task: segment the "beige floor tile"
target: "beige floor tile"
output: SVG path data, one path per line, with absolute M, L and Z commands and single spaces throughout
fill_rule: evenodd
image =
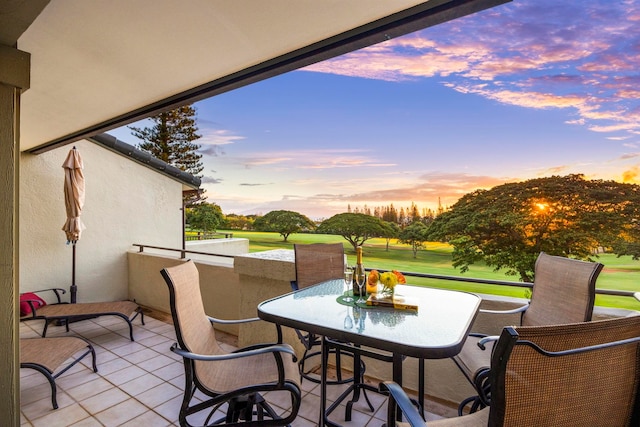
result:
M 293 421 L 294 422 L 290 425 L 293 427 L 310 427 L 317 426 L 317 420 L 308 420 L 299 416 Z
M 32 421 L 36 419 L 57 411 L 61 409 L 72 405 L 77 402 L 67 394 L 59 390 L 57 391 L 57 401 L 59 408 L 55 410 L 53 409 L 50 392 L 43 398 L 21 406 L 21 410 L 28 420 Z
M 184 390 L 185 384 L 184 371 L 182 375 L 167 381 L 178 388 L 182 390 Z
M 96 418 L 92 417 L 89 417 L 71 425 L 70 427 L 103 427 L 103 424 L 99 422 Z
M 135 365 L 133 365 L 114 372 L 104 376 L 104 378 L 113 384 L 117 386 L 124 383 L 136 378 L 147 374 L 147 371 Z
M 91 341 L 94 342 L 108 350 L 113 350 L 128 344 L 132 342 L 129 339 L 113 333 L 107 330 L 109 332 L 99 336 L 90 338 Z
M 156 413 L 152 411 L 148 411 L 140 415 L 121 425 L 120 427 L 160 427 L 171 426 L 174 425 L 166 419 Z
M 21 405 L 27 405 L 45 398 L 51 401 L 51 388 L 48 382 L 46 382 L 39 385 L 26 388 L 21 387 Z
M 149 347 L 160 354 L 169 357 L 175 361 L 183 362 L 183 357 L 179 355 L 170 350 L 173 344 L 176 343 L 176 340 L 171 340 Z
M 41 373 L 33 369 L 27 368 L 20 368 L 20 381 L 21 389 L 24 390 L 28 389 L 32 387 L 36 387 L 45 384 L 49 384 L 45 376 Z
M 42 417 L 31 421 L 34 427 L 66 427 L 91 416 L 83 407 L 76 403 L 75 404 L 53 411 Z
M 96 414 L 95 417 L 106 427 L 116 427 L 137 417 L 148 411 L 148 408 L 136 400 L 134 399 L 129 399 Z
M 143 351 L 148 349 L 147 347 L 142 345 L 137 342 L 128 341 L 127 343 L 112 350 L 111 351 L 118 356 L 123 357 Z
M 96 379 L 77 386 L 75 387 L 67 388 L 66 391 L 71 397 L 77 401 L 82 401 L 105 391 L 114 387 L 114 385 L 101 377 Z
M 184 376 L 184 366 L 182 362 L 176 362 L 174 361 L 168 365 L 154 371 L 153 374 L 161 378 L 166 381 L 170 381 L 171 380 L 179 377 Z M 182 378 L 178 387 L 183 387 L 184 380 Z
M 154 332 L 146 329 L 140 328 L 139 328 L 134 330 L 134 337 L 136 341 L 136 342 L 157 336 L 159 335 Z
M 149 348 L 140 345 L 141 348 L 134 352 L 129 353 L 125 355 L 119 355 L 125 358 L 130 362 L 136 364 L 152 358 L 157 357 L 159 353 Z
M 57 386 L 64 389 L 69 388 L 95 380 L 99 378 L 99 374 L 95 373 L 89 369 L 85 369 L 75 373 L 70 374 L 66 373 L 56 379 Z
M 162 379 L 157 376 L 147 373 L 146 374 L 134 379 L 130 381 L 119 385 L 119 388 L 130 395 L 135 397 L 139 394 L 151 389 L 163 383 L 163 379 Z
M 98 367 L 100 375 L 105 376 L 114 372 L 133 366 L 130 362 L 125 359 L 121 358 L 115 358 L 115 359 L 102 363 Z
M 303 399 L 299 411 L 299 416 L 309 420 L 318 420 L 319 416 L 320 400 L 319 396 L 311 394 L 307 394 Z
M 168 350 L 173 343 L 173 341 L 162 335 L 152 334 L 151 336 L 141 339 L 139 339 L 136 341 L 148 347 L 153 347 L 153 346 L 166 344 Z
M 122 391 L 118 388 L 115 387 L 105 391 L 82 401 L 82 406 L 90 413 L 94 415 L 98 413 L 114 406 L 130 398 L 130 396 Z
M 164 382 L 155 387 L 137 395 L 136 399 L 150 408 L 154 408 L 159 405 L 168 401 L 177 396 L 183 395 L 182 390 L 168 383 Z
M 182 394 L 153 408 L 154 412 L 155 412 L 174 423 L 177 422 L 179 413 L 181 406 L 183 397 Z
M 146 329 L 153 332 L 157 334 L 174 333 L 175 333 L 175 329 L 173 325 L 167 324 L 163 322 L 154 322 L 153 324 L 147 325 Z
M 170 364 L 175 363 L 173 359 L 163 355 L 157 355 L 157 356 L 138 363 L 137 362 L 137 366 L 150 372 L 153 372 Z
M 32 329 L 28 328 L 24 329 L 20 329 L 20 337 L 23 338 L 40 338 L 41 336 L 41 329 L 40 331 L 36 331 Z

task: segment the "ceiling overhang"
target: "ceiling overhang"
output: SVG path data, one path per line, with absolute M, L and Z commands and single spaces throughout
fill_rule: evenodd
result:
M 17 48 L 31 54 L 31 88 L 23 94 L 21 112 L 21 150 L 39 153 L 128 124 L 165 110 L 200 100 L 361 48 L 504 3 L 510 0 L 370 0 L 363 2 L 336 0 L 313 1 L 309 0 L 231 1 L 192 0 L 185 2 L 170 0 L 67 0 L 50 2 L 17 41 Z

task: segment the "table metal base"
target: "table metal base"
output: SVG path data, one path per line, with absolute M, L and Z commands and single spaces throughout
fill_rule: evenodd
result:
M 394 363 L 394 381 L 401 383 L 402 379 L 402 357 L 398 355 L 399 361 L 399 368 L 396 367 L 396 355 L 383 354 L 363 349 L 361 347 L 333 341 L 322 336 L 321 400 L 320 426 L 340 427 L 340 425 L 329 420 L 328 417 L 346 398 L 352 395 L 352 398 L 346 403 L 345 414 L 345 421 L 351 421 L 352 410 L 353 404 L 359 400 L 361 390 L 370 411 L 374 412 L 374 408 L 369 399 L 366 393 L 367 390 L 377 393 L 381 393 L 378 388 L 364 383 L 363 379 L 364 375 L 362 355 L 387 362 Z M 354 361 L 354 382 L 326 409 L 326 403 L 327 367 L 330 348 L 337 348 L 352 353 Z

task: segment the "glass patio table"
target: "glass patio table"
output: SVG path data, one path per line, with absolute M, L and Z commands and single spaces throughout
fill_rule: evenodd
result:
M 341 297 L 344 291 L 344 280 L 332 280 L 262 302 L 258 307 L 258 315 L 261 319 L 281 325 L 314 333 L 322 337 L 323 356 L 322 361 L 326 360 L 327 354 L 325 337 L 340 341 L 390 352 L 393 356 L 393 380 L 402 385 L 402 358 L 406 356 L 422 359 L 439 359 L 451 357 L 459 353 L 477 314 L 481 298 L 471 293 L 415 286 L 401 285 L 396 286 L 396 294 L 401 295 L 417 303 L 418 311 L 375 306 L 358 306 L 353 303 L 344 303 Z M 320 426 L 326 425 L 326 365 L 322 364 Z M 350 347 L 350 351 L 358 351 L 357 348 Z M 351 317 L 350 323 L 346 317 Z

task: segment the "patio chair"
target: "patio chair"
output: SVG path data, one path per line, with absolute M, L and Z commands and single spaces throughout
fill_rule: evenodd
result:
M 177 341 L 170 350 L 183 357 L 185 373 L 185 386 L 183 399 L 179 414 L 180 426 L 190 426 L 189 416 L 204 411 L 210 411 L 203 425 L 211 425 L 224 421 L 231 425 L 240 425 L 242 421 L 257 426 L 288 425 L 296 418 L 301 401 L 301 393 L 294 350 L 286 344 L 256 344 L 230 353 L 223 350 L 217 342 L 213 323 L 229 324 L 256 321 L 260 319 L 226 320 L 215 319 L 206 315 L 201 297 L 198 270 L 191 260 L 179 265 L 163 269 L 161 273 L 169 288 L 170 305 Z M 264 399 L 262 394 L 271 391 L 282 391 L 290 396 L 291 409 L 282 418 Z M 212 417 L 227 403 L 226 415 L 217 420 Z
M 344 246 L 340 243 L 330 244 L 317 243 L 313 244 L 294 244 L 296 280 L 291 283 L 293 291 L 302 289 L 324 281 L 338 279 L 343 282 L 345 265 Z M 359 352 L 350 351 L 354 344 L 337 341 L 329 337 L 325 337 L 325 342 L 329 350 L 329 354 L 334 354 L 336 369 L 336 379 L 325 381 L 329 385 L 352 383 L 332 404 L 326 411 L 330 413 L 338 407 L 341 402 L 351 395 L 351 399 L 345 404 L 345 421 L 351 421 L 353 404 L 359 400 L 361 390 L 370 410 L 374 412 L 374 408 L 366 392 L 368 390 L 377 392 L 376 388 L 364 382 L 364 377 L 366 366 Z M 305 349 L 304 353 L 299 362 L 299 369 L 301 377 L 315 383 L 320 383 L 320 378 L 305 370 L 305 362 L 312 358 L 321 356 L 321 338 L 313 333 L 295 330 Z M 353 359 L 353 375 L 344 378 L 342 374 L 342 356 L 346 356 Z M 368 356 L 391 363 L 393 356 L 367 351 Z
M 520 326 L 537 326 L 591 321 L 595 296 L 595 282 L 603 267 L 600 263 L 588 262 L 556 256 L 552 256 L 543 252 L 538 256 L 535 266 L 535 277 L 530 303 L 512 310 L 479 310 L 483 313 L 496 314 L 508 314 L 521 313 Z M 459 405 L 459 415 L 463 413 L 465 406 L 471 403 L 471 412 L 489 405 L 491 398 L 491 390 L 488 379 L 491 357 L 491 342 L 498 337 L 489 338 L 482 334 L 472 333 L 467 339 L 462 350 L 453 360 L 476 390 L 478 395 L 466 399 Z
M 402 389 L 397 383 L 387 382 L 380 387 L 390 394 L 387 417 L 387 427 L 399 425 L 445 427 L 511 426 L 525 427 L 552 426 L 556 427 L 575 426 L 601 426 L 630 427 L 640 425 L 640 315 L 598 321 L 549 326 L 511 327 L 504 328 L 492 354 L 490 379 L 492 392 L 492 405 L 472 414 L 425 423 Z M 407 420 L 406 424 L 396 423 L 398 406 Z
M 44 325 L 41 337 L 45 338 L 49 324 L 54 323 L 65 326 L 69 333 L 69 323 L 105 316 L 116 316 L 121 318 L 128 324 L 130 340 L 134 342 L 132 321 L 140 315 L 141 322 L 144 326 L 144 314 L 138 304 L 132 301 L 95 302 L 89 303 L 69 303 L 63 302 L 61 296 L 67 292 L 61 288 L 49 288 L 21 294 L 20 298 L 21 308 L 21 321 L 26 320 L 44 319 Z M 56 299 L 54 303 L 49 304 L 37 294 L 46 292 L 54 293 Z
M 27 368 L 36 370 L 45 376 L 49 383 L 51 388 L 51 398 L 53 410 L 58 408 L 57 397 L 57 389 L 55 381 L 58 377 L 67 371 L 83 359 L 87 354 L 92 354 L 92 363 L 93 371 L 97 373 L 96 356 L 93 346 L 86 340 L 80 337 L 56 337 L 54 338 L 26 338 L 20 339 L 20 368 Z M 73 359 L 68 364 L 64 365 L 69 359 Z
M 343 280 L 345 267 L 344 247 L 341 243 L 331 244 L 317 243 L 313 244 L 294 244 L 296 280 L 291 282 L 292 290 L 299 290 L 328 280 L 337 279 Z M 298 363 L 300 375 L 305 379 L 318 384 L 320 379 L 305 370 L 305 364 L 309 359 L 321 356 L 320 346 L 321 342 L 320 337 L 314 334 L 294 329 L 305 350 Z M 352 377 L 342 379 L 341 358 L 343 350 L 332 348 L 331 353 L 335 355 L 336 371 L 336 380 L 327 382 L 333 384 L 342 384 L 354 381 Z

